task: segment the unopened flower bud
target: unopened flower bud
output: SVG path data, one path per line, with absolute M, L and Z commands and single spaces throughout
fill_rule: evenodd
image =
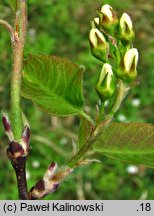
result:
M 115 91 L 115 78 L 112 70 L 112 66 L 110 64 L 106 63 L 103 66 L 103 67 L 100 74 L 99 79 L 96 85 L 96 90 L 101 100 L 105 101 L 107 99 L 113 96 L 113 95 Z
M 99 28 L 99 22 L 100 24 L 99 19 L 99 17 L 95 17 L 92 21 L 91 24 L 92 28 Z
M 103 34 L 96 28 L 92 28 L 89 35 L 89 39 L 91 47 L 91 51 L 93 55 L 94 56 L 98 59 L 102 61 L 106 61 L 106 60 L 108 56 L 108 52 L 109 46 Z
M 99 17 L 95 17 L 94 20 L 95 24 L 98 25 L 99 25 Z
M 137 69 L 136 71 L 138 60 L 138 56 L 139 58 L 138 52 L 136 48 L 132 48 L 127 51 L 122 59 L 121 63 L 119 67 L 116 72 L 117 76 L 122 79 L 122 80 L 126 82 L 130 82 L 134 80 L 137 76 Z
M 103 16 L 104 21 L 108 22 L 112 22 L 114 20 L 114 16 L 112 7 L 110 5 L 106 4 L 102 6 L 100 11 L 102 11 L 100 12 L 104 15 Z
M 115 28 L 117 25 L 118 21 L 114 13 L 113 9 L 110 5 L 106 4 L 102 6 L 100 11 L 98 13 L 100 17 L 100 26 L 104 28 L 107 32 L 112 34 L 114 32 Z
M 122 39 L 124 41 L 128 41 L 128 42 L 133 40 L 135 35 L 134 30 L 133 32 L 133 27 L 131 18 L 130 17 L 127 13 L 123 13 L 123 14 L 120 19 L 119 32 L 120 30 L 120 39 Z

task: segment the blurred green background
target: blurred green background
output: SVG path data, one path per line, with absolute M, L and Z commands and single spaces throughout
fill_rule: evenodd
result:
M 118 17 L 125 11 L 132 17 L 136 34 L 136 39 L 133 46 L 139 50 L 140 56 L 138 71 L 140 84 L 131 91 L 120 110 L 116 116 L 116 121 L 121 121 L 146 122 L 154 124 L 154 27 L 154 0 L 110 0 L 106 1 L 82 0 L 28 0 L 29 22 L 27 36 L 27 43 L 25 49 L 25 58 L 28 53 L 38 53 L 53 54 L 69 58 L 75 63 L 82 65 L 86 68 L 84 75 L 84 92 L 86 109 L 93 117 L 95 113 L 95 106 L 98 101 L 94 88 L 98 73 L 100 72 L 101 67 L 100 63 L 91 56 L 88 40 L 88 36 L 90 28 L 90 20 L 96 16 L 96 10 L 103 4 L 108 3 L 117 11 Z M 154 199 L 154 170 L 140 166 L 135 166 L 103 157 L 103 164 L 94 164 L 81 168 L 73 173 L 69 178 L 65 180 L 57 191 L 45 199 Z M 45 114 L 34 106 L 31 102 L 23 99 L 22 105 L 25 118 L 31 126 L 32 136 L 31 144 L 32 150 L 29 156 L 27 164 L 27 169 L 28 187 L 31 188 L 34 184 L 43 174 L 50 162 L 56 161 L 60 164 L 64 164 L 70 157 L 72 152 L 72 139 L 76 141 L 77 137 L 79 120 L 78 117 L 60 118 L 52 117 Z M 0 26 L 0 110 L 9 111 L 9 107 L 11 59 L 11 46 L 9 37 L 4 29 Z M 0 199 L 18 199 L 15 176 L 12 168 L 6 156 L 7 139 L 4 133 L 1 122 L 0 124 Z M 10 23 L 12 19 L 12 12 L 7 3 L 7 0 L 0 0 L 0 18 L 7 19 Z M 98 158 L 103 156 L 95 155 L 93 157 Z

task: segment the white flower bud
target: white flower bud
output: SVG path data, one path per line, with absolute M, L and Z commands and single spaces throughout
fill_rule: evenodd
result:
M 131 48 L 133 49 L 130 49 L 125 53 L 124 58 L 124 67 L 126 72 L 130 72 L 132 69 L 135 70 L 136 70 L 137 64 L 138 63 L 138 59 L 139 55 L 137 49 L 135 48 Z
M 110 5 L 106 4 L 102 6 L 101 9 L 101 13 L 104 15 L 105 19 L 106 19 L 111 22 L 114 20 L 114 16 L 112 7 Z
M 89 35 L 89 39 L 91 47 L 91 49 L 93 56 L 94 56 L 98 59 L 102 61 L 106 61 L 106 60 L 108 56 L 108 52 L 109 46 L 103 34 L 96 28 L 92 28 Z
M 137 65 L 139 56 L 138 52 L 136 48 L 132 48 L 127 51 L 122 59 L 121 63 L 115 72 L 116 72 L 117 77 L 128 83 L 134 80 L 137 76 Z
M 107 86 L 108 86 L 111 80 L 111 78 L 113 75 L 112 66 L 110 64 L 106 63 L 103 65 L 103 67 L 100 74 L 99 81 L 100 85 L 102 83 L 105 77 L 109 77 L 107 79 Z
M 95 17 L 94 19 L 94 23 L 97 25 L 99 25 L 99 17 Z
M 120 26 L 122 30 L 123 28 L 123 31 L 127 31 L 128 28 L 130 32 L 133 28 L 132 22 L 130 17 L 127 13 L 123 13 L 120 19 Z
M 99 17 L 95 17 L 91 22 L 91 28 L 93 29 L 94 28 L 98 28 L 99 29 L 100 20 Z
M 132 21 L 130 17 L 127 13 L 123 13 L 123 14 L 120 19 L 120 33 L 121 39 L 122 39 L 126 41 L 131 41 L 134 37 L 134 33 L 133 28 Z
M 111 6 L 107 4 L 106 4 L 102 6 L 100 10 L 101 11 L 98 11 L 100 22 L 99 21 L 99 26 L 103 28 L 108 34 L 114 35 L 115 30 L 118 24 L 118 19 L 117 19 L 113 10 Z
M 96 85 L 96 90 L 101 100 L 105 100 L 109 98 L 114 95 L 115 89 L 115 80 L 111 65 L 107 63 L 106 62 L 103 66 L 103 67 L 100 74 L 99 79 Z
M 102 44 L 107 42 L 106 41 L 106 40 L 103 34 L 96 28 L 92 28 L 90 32 L 89 37 L 90 42 L 93 47 L 97 47 L 98 45 L 102 43 Z

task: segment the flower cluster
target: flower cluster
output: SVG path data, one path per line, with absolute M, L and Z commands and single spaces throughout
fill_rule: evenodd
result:
M 133 29 L 133 27 L 131 19 L 127 13 L 123 13 L 120 19 L 117 18 L 111 6 L 105 3 L 98 12 L 98 17 L 95 17 L 92 22 L 92 27 L 90 31 L 89 38 L 91 49 L 92 55 L 103 63 L 102 69 L 99 76 L 96 86 L 96 90 L 101 101 L 104 101 L 111 97 L 115 94 L 117 85 L 119 78 L 124 84 L 128 85 L 136 79 L 137 75 L 137 70 L 136 70 L 138 59 L 138 52 L 136 48 L 133 48 L 132 43 L 135 35 Z

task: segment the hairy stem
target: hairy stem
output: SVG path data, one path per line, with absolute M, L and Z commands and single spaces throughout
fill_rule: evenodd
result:
M 11 120 L 14 136 L 15 139 L 18 140 L 20 139 L 22 131 L 22 124 L 21 107 L 20 103 L 21 97 L 20 93 L 21 91 L 21 75 L 22 71 L 23 55 L 25 40 L 26 35 L 27 17 L 26 2 L 25 0 L 21 0 L 19 6 L 19 12 L 20 10 L 19 18 L 16 17 L 17 23 L 15 23 L 15 29 L 13 45 L 13 67 L 12 71 L 11 88 Z M 18 16 L 18 15 L 19 14 L 15 15 Z M 18 26 L 19 28 L 16 27 Z
M 23 47 L 20 41 L 18 40 L 14 42 L 13 59 L 13 69 L 11 83 L 11 120 L 14 136 L 14 137 L 16 140 L 20 139 L 22 131 L 22 122 L 21 113 L 20 100 L 21 82 L 21 75 L 23 56 Z
M 23 58 L 25 41 L 26 33 L 27 19 L 26 0 L 20 0 L 17 10 L 15 22 L 15 31 L 13 41 L 13 66 L 12 70 L 11 87 L 11 120 L 14 137 L 15 140 L 19 141 L 21 137 L 23 126 L 22 122 L 21 105 L 21 82 L 22 70 Z M 15 159 L 10 157 L 9 157 L 16 173 L 18 187 L 19 197 L 20 199 L 25 200 L 29 199 L 28 190 L 27 191 L 26 172 L 26 156 L 22 156 Z
M 71 167 L 69 168 L 74 168 L 78 166 L 83 157 L 87 155 L 86 154 L 91 148 L 94 142 L 95 137 L 94 134 L 94 130 L 93 132 L 87 141 L 87 143 L 81 147 L 77 153 L 67 162 L 67 166 Z

